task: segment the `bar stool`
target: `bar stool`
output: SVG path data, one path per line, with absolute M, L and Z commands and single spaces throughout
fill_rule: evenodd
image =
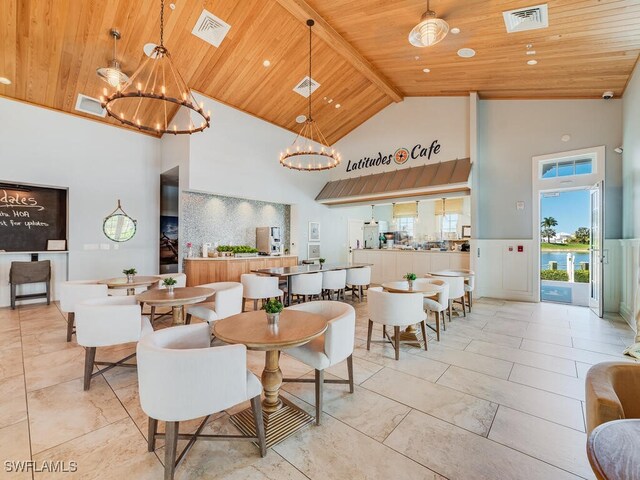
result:
M 262 276 L 255 274 L 241 274 L 241 281 L 243 289 L 242 311 L 244 311 L 244 300 L 246 299 L 253 300 L 254 311 L 258 309 L 258 300 L 262 300 L 262 301 L 273 298 L 277 298 L 283 301 L 284 292 L 279 287 L 279 281 L 278 277 Z
M 108 287 L 104 284 L 98 284 L 96 279 L 87 281 L 69 281 L 65 282 L 61 285 L 60 300 L 60 308 L 62 312 L 67 314 L 67 342 L 71 341 L 72 336 L 75 332 L 75 314 L 76 308 L 81 302 L 96 298 L 108 298 Z
M 290 295 L 294 295 L 297 296 L 298 303 L 301 296 L 303 301 L 305 302 L 309 299 L 313 299 L 313 297 L 320 297 L 322 290 L 322 281 L 323 275 L 321 271 L 316 273 L 294 275 L 291 279 L 291 290 Z
M 15 309 L 16 300 L 43 298 L 47 298 L 47 305 L 50 305 L 50 290 L 51 266 L 49 260 L 27 262 L 15 261 L 11 262 L 9 276 L 10 286 L 11 308 Z M 17 286 L 32 283 L 45 283 L 45 292 L 17 295 Z
M 360 302 L 362 301 L 364 294 L 363 287 L 369 287 L 371 280 L 371 268 L 367 265 L 366 267 L 352 268 L 347 270 L 346 280 L 347 288 L 351 290 L 352 296 L 357 296 Z
M 334 271 L 326 271 L 322 272 L 322 298 L 325 298 L 326 294 L 330 300 L 334 292 L 336 292 L 336 300 L 339 300 L 341 295 L 343 300 L 346 286 L 346 270 L 336 270 Z

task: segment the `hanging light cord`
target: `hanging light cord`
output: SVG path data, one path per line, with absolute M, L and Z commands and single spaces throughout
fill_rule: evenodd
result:
M 311 98 L 312 76 L 311 78 L 312 72 L 312 32 L 313 20 L 310 20 L 309 23 L 309 83 L 308 88 L 309 92 L 308 99 L 308 119 L 310 120 L 312 119 L 311 112 Z
M 164 29 L 164 0 L 161 0 L 160 24 L 160 47 L 164 47 L 163 41 Z

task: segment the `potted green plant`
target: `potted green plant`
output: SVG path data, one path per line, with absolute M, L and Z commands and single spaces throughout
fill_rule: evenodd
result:
M 326 259 L 324 258 L 319 258 L 320 269 L 321 267 L 322 269 L 324 262 L 325 264 Z
M 174 292 L 175 285 L 177 284 L 177 280 L 171 277 L 170 277 L 163 279 L 163 284 L 166 288 L 169 294 L 173 294 Z
M 277 299 L 268 299 L 264 304 L 263 308 L 267 315 L 267 320 L 269 325 L 277 325 L 279 321 L 279 317 L 284 307 L 281 301 Z
M 415 273 L 406 273 L 403 278 L 406 279 L 409 285 L 409 290 L 413 289 L 413 283 L 416 279 L 417 277 Z
M 137 273 L 137 270 L 134 268 L 128 268 L 130 269 L 125 269 L 123 270 L 123 274 L 125 274 L 127 278 L 127 282 L 131 283 L 134 279 L 134 277 Z

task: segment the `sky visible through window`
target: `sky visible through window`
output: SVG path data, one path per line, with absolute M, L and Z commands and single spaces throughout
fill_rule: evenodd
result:
M 558 226 L 553 229 L 558 233 L 567 233 L 572 234 L 580 227 L 590 227 L 590 213 L 589 190 L 577 190 L 571 191 L 559 192 L 559 196 L 547 197 L 541 197 L 541 220 L 546 217 L 554 217 L 558 222 Z

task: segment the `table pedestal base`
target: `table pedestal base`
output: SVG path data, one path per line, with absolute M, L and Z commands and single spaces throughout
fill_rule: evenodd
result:
M 400 332 L 400 339 L 405 345 L 409 345 L 418 348 L 424 348 L 424 340 L 419 332 L 414 325 L 409 325 L 405 330 Z M 395 335 L 391 337 L 394 342 L 395 340 Z
M 184 306 L 173 306 L 172 309 L 172 325 L 182 325 L 185 323 L 184 318 Z
M 314 418 L 285 399 L 281 398 L 283 404 L 281 408 L 271 413 L 263 412 L 263 418 L 265 426 L 266 438 L 266 447 L 269 448 L 284 440 L 308 425 L 314 422 Z M 230 417 L 231 422 L 244 434 L 248 436 L 256 436 L 255 424 L 251 408 L 248 408 Z

